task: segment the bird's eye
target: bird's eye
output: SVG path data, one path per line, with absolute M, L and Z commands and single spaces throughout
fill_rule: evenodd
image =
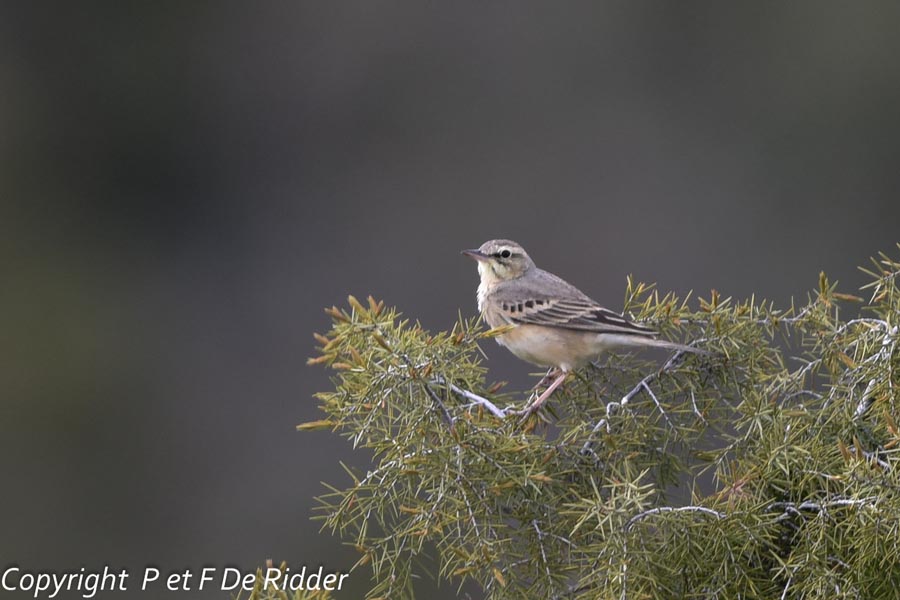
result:
M 505 249 L 500 252 L 500 257 L 504 258 L 508 258 L 512 255 L 509 249 Z

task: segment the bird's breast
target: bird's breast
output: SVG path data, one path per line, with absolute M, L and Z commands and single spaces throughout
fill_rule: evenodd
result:
M 487 288 L 483 281 L 478 286 L 476 295 L 477 299 L 477 303 L 479 312 L 485 313 L 485 309 L 487 300 L 487 296 L 488 292 Z
M 537 325 L 524 324 L 515 326 L 511 331 L 497 337 L 498 342 L 519 358 L 536 365 L 546 367 L 557 367 L 567 371 L 580 367 L 596 357 L 600 350 L 595 347 L 597 335 L 588 333 Z

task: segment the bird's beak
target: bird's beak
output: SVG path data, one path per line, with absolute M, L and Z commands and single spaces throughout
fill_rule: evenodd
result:
M 489 256 L 478 249 L 467 249 L 469 250 L 464 250 L 460 253 L 467 256 L 477 261 L 487 261 L 489 258 Z

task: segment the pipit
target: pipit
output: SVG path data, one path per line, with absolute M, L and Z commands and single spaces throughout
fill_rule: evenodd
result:
M 477 289 L 478 307 L 489 327 L 513 326 L 510 330 L 498 336 L 496 340 L 519 358 L 536 365 L 555 369 L 559 373 L 543 393 L 527 408 L 526 412 L 536 411 L 564 381 L 570 371 L 586 365 L 609 348 L 626 346 L 637 347 L 653 347 L 707 354 L 702 350 L 656 338 L 656 331 L 605 308 L 575 287 L 559 277 L 537 267 L 521 245 L 513 241 L 500 239 L 486 242 L 479 248 L 461 252 L 477 261 L 480 283 Z

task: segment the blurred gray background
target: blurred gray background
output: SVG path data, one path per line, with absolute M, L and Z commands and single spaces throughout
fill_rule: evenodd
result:
M 536 260 L 615 309 L 621 308 L 626 274 L 673 291 L 765 296 L 784 304 L 812 289 L 822 268 L 851 292 L 866 280 L 855 267 L 900 240 L 900 6 L 896 3 L 581 3 L 446 3 L 98 3 L 2 3 L 0 33 L 0 567 L 16 563 L 28 570 L 158 566 L 165 570 L 231 565 L 251 568 L 267 559 L 347 570 L 358 556 L 309 520 L 320 482 L 346 483 L 337 460 L 365 465 L 336 435 L 295 432 L 295 424 L 320 417 L 311 394 L 329 387 L 326 371 L 305 366 L 314 332 L 329 328 L 322 307 L 372 293 L 432 329 L 450 328 L 459 313 L 474 315 L 475 268 L 458 251 L 498 236 L 519 240 Z M 531 367 L 488 345 L 492 377 L 529 387 Z M 359 598 L 367 576 L 356 574 L 354 589 L 338 598 Z M 456 597 L 450 585 L 430 597 Z

